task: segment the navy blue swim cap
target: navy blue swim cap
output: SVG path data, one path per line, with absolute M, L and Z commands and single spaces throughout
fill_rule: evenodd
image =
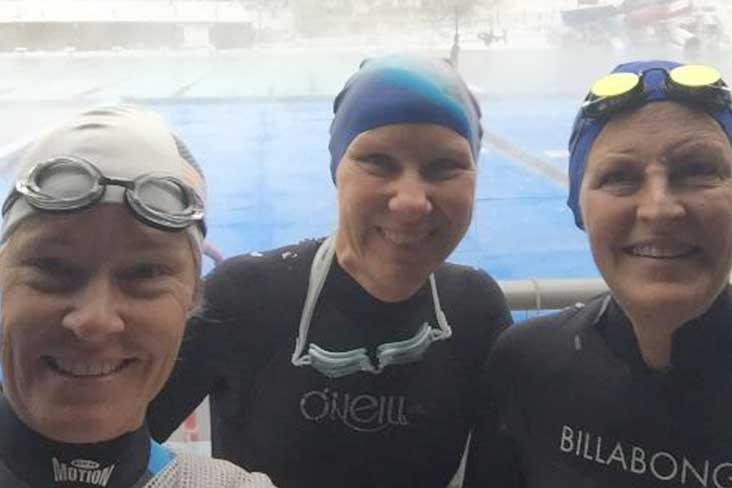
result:
M 431 123 L 447 127 L 464 137 L 470 144 L 473 157 L 477 164 L 482 134 L 480 123 L 481 112 L 477 102 L 458 73 L 447 60 L 406 54 L 397 54 L 363 61 L 358 71 L 349 79 L 334 101 L 334 117 L 330 129 L 331 174 L 334 182 L 337 166 L 352 140 L 362 132 L 385 125 L 405 123 Z
M 581 107 L 575 119 L 569 142 L 569 193 L 567 204 L 574 214 L 575 222 L 580 229 L 584 229 L 579 202 L 579 196 L 582 179 L 590 150 L 594 142 L 611 116 L 599 118 L 591 118 L 584 115 Z M 611 73 L 619 72 L 640 74 L 644 72 L 648 72 L 643 78 L 645 97 L 642 104 L 658 101 L 671 100 L 683 103 L 683 100 L 676 98 L 671 99 L 666 89 L 666 71 L 682 65 L 677 62 L 658 60 L 630 62 L 618 65 Z M 732 109 L 728 106 L 716 110 L 704 109 L 717 121 L 728 138 L 732 143 Z

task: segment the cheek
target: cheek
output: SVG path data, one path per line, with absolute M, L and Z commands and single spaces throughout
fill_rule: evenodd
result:
M 461 183 L 450 189 L 448 203 L 452 219 L 456 221 L 460 222 L 466 226 L 469 225 L 472 215 L 474 204 L 475 190 L 474 179 L 470 179 Z
M 338 200 L 338 206 L 339 212 L 338 216 L 340 225 L 354 229 L 360 227 L 360 223 L 379 212 L 379 207 L 386 208 L 386 201 L 382 201 L 377 188 L 370 187 L 367 185 L 360 185 L 362 186 L 339 189 Z
M 182 287 L 178 292 L 169 294 L 159 298 L 152 303 L 147 303 L 133 308 L 135 315 L 129 319 L 130 327 L 140 332 L 135 336 L 140 344 L 147 348 L 152 356 L 161 358 L 174 357 L 180 344 L 188 315 L 192 305 L 194 292 L 192 288 Z

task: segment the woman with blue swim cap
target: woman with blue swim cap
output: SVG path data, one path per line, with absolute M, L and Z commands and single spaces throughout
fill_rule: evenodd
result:
M 578 226 L 586 231 L 595 262 L 611 291 L 593 300 L 510 328 L 499 339 L 487 363 L 482 422 L 473 439 L 464 486 L 500 488 L 619 487 L 719 488 L 732 486 L 732 424 L 729 420 L 729 406 L 732 401 L 732 297 L 729 282 L 732 254 L 732 115 L 729 88 L 714 68 L 661 61 L 626 62 L 595 83 L 577 115 L 570 141 L 570 190 L 568 202 Z
M 478 371 L 495 334 L 511 321 L 503 296 L 493 279 L 474 268 L 443 263 L 467 230 L 471 218 L 481 134 L 479 107 L 455 70 L 445 60 L 409 55 L 397 55 L 367 60 L 335 99 L 330 135 L 331 175 L 337 188 L 338 225 L 333 235 L 266 252 L 232 258 L 219 265 L 205 283 L 205 306 L 190 322 L 173 377 L 151 408 L 150 420 L 154 433 L 164 439 L 208 393 L 211 397 L 214 454 L 251 469 L 267 472 L 278 485 L 290 487 L 446 487 L 458 467 L 474 417 L 473 393 Z
M 0 251 L 0 311 L 2 386 L 0 405 L 0 483 L 3 488 L 43 488 L 82 487 L 126 488 L 273 487 L 266 475 L 248 473 L 228 462 L 172 452 L 151 440 L 145 421 L 146 408 L 168 377 L 176 357 L 187 316 L 197 303 L 206 194 L 204 176 L 190 154 L 158 115 L 131 106 L 114 106 L 85 111 L 34 142 L 17 161 L 15 183 L 2 205 L 3 218 Z

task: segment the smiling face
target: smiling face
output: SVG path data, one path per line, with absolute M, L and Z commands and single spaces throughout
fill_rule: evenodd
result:
M 63 215 L 40 214 L 25 221 L 7 242 L 0 259 L 0 290 L 2 301 L 2 361 L 4 393 L 19 418 L 32 429 L 52 439 L 67 442 L 96 442 L 110 439 L 141 427 L 148 404 L 160 389 L 171 371 L 181 339 L 186 317 L 193 299 L 196 280 L 194 259 L 186 233 L 166 233 L 141 224 L 123 205 L 106 204 L 81 212 Z
M 732 264 L 732 147 L 717 122 L 705 113 L 674 102 L 655 102 L 610 120 L 592 146 L 580 193 L 580 205 L 595 262 L 614 295 L 632 319 L 653 320 L 676 327 L 704 312 L 726 284 Z
M 336 238 L 336 255 L 341 266 L 372 295 L 384 301 L 399 301 L 408 298 L 422 286 L 428 277 L 455 248 L 467 230 L 471 218 L 475 187 L 476 169 L 468 141 L 450 129 L 439 125 L 419 123 L 387 125 L 363 132 L 351 142 L 337 169 L 336 182 L 338 193 L 339 223 Z

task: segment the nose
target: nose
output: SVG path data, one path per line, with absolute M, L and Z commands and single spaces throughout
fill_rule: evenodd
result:
M 403 217 L 408 220 L 420 218 L 432 212 L 433 207 L 430 196 L 429 184 L 419 175 L 406 173 L 402 175 L 398 180 L 394 182 L 394 190 L 389 200 L 389 210 L 394 213 Z
M 112 335 L 122 333 L 125 328 L 125 322 L 120 313 L 121 303 L 113 282 L 102 277 L 96 277 L 88 282 L 82 289 L 75 293 L 70 306 L 61 321 L 62 326 L 69 330 L 81 341 L 89 343 L 102 343 Z
M 637 213 L 639 218 L 646 221 L 662 223 L 680 218 L 685 214 L 686 210 L 680 195 L 679 195 L 665 178 L 659 178 L 649 182 L 641 195 Z

